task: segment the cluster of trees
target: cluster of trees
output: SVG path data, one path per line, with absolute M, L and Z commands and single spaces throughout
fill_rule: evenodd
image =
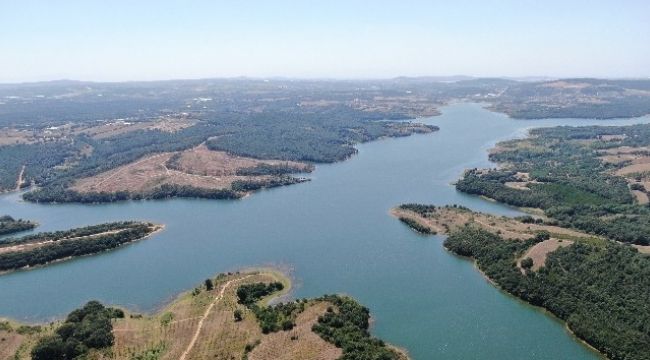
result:
M 5 235 L 11 234 L 28 230 L 30 230 L 36 227 L 36 223 L 30 221 L 19 219 L 15 219 L 9 215 L 0 216 L 0 236 Z
M 237 290 L 238 303 L 243 304 L 253 312 L 258 322 L 263 333 L 266 334 L 273 332 L 291 330 L 295 325 L 295 319 L 298 314 L 304 310 L 305 302 L 289 302 L 277 304 L 273 306 L 260 306 L 256 303 L 261 299 L 284 288 L 283 284 L 279 282 L 273 282 L 268 284 L 262 283 L 247 284 L 240 286 Z M 234 314 L 236 320 L 241 320 L 242 316 L 241 312 Z
M 474 258 L 481 270 L 503 289 L 535 305 L 543 307 L 565 321 L 573 332 L 612 359 L 650 359 L 650 259 L 629 246 L 615 243 L 596 245 L 579 242 L 559 249 L 549 254 L 544 266 L 535 272 L 527 269 L 523 275 L 516 265 L 516 260 L 528 248 L 545 237 L 543 236 L 523 241 L 507 241 L 496 235 L 477 227 L 467 226 L 451 234 L 444 243 L 447 248 L 457 254 Z
M 124 313 L 119 309 L 107 308 L 97 301 L 90 301 L 81 308 L 70 313 L 63 324 L 56 330 L 54 334 L 40 339 L 32 349 L 31 356 L 33 360 L 69 360 L 83 358 L 92 349 L 103 349 L 112 346 L 114 342 L 111 319 L 124 317 Z
M 429 228 L 429 227 L 422 225 L 417 221 L 413 219 L 408 217 L 401 216 L 400 215 L 399 220 L 417 232 L 423 234 L 435 234 L 437 233 Z
M 350 297 L 335 295 L 326 295 L 318 299 L 332 304 L 325 314 L 319 317 L 317 322 L 311 329 L 326 341 L 342 349 L 343 353 L 341 360 L 353 360 L 368 359 L 395 360 L 403 358 L 397 353 L 388 347 L 382 340 L 372 337 L 369 331 L 369 322 L 370 316 L 369 309 L 363 306 Z
M 154 224 L 144 223 L 132 223 L 114 232 L 97 232 L 95 236 L 91 234 L 83 235 L 74 235 L 58 237 L 52 237 L 50 233 L 45 233 L 41 239 L 38 234 L 23 239 L 19 238 L 11 241 L 10 245 L 47 241 L 51 241 L 37 247 L 25 250 L 8 252 L 0 254 L 0 271 L 7 271 L 45 264 L 58 260 L 97 253 L 118 247 L 122 245 L 142 238 L 152 233 L 155 229 Z M 73 229 L 67 234 L 85 234 L 83 229 L 77 232 Z M 83 236 L 80 238 L 71 238 L 75 236 Z
M 491 160 L 509 164 L 507 169 L 494 169 L 487 171 L 473 169 L 466 172 L 463 178 L 456 183 L 457 189 L 466 193 L 486 196 L 501 202 L 516 206 L 541 208 L 558 225 L 577 228 L 590 233 L 621 241 L 645 245 L 650 244 L 650 208 L 635 204 L 626 179 L 612 174 L 614 170 L 627 164 L 608 164 L 599 159 L 599 150 L 620 146 L 650 146 L 650 124 L 618 127 L 561 127 L 533 130 L 529 138 L 502 143 L 501 151 L 491 154 Z M 517 173 L 528 173 L 532 182 L 527 185 L 528 189 L 524 190 L 508 187 L 507 182 L 520 181 Z M 622 135 L 613 140 L 601 140 L 604 135 Z

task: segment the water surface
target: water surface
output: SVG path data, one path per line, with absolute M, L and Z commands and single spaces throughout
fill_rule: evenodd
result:
M 650 118 L 602 121 L 569 119 L 518 121 L 487 111 L 477 104 L 456 104 L 443 108 L 443 115 L 422 120 L 441 127 L 439 132 L 396 139 L 389 139 L 360 145 L 358 155 L 342 163 L 318 166 L 310 182 L 261 192 L 239 201 L 185 200 L 127 202 L 98 205 L 39 205 L 21 202 L 18 193 L 0 196 L 0 212 L 40 222 L 38 231 L 63 229 L 115 220 L 147 220 L 166 224 L 166 230 L 152 238 L 102 255 L 82 258 L 42 268 L 0 276 L 0 315 L 28 321 L 42 321 L 60 317 L 91 298 L 141 311 L 150 311 L 215 273 L 255 265 L 279 264 L 291 268 L 297 284 L 294 296 L 299 297 L 318 296 L 327 293 L 343 293 L 352 295 L 371 308 L 374 319 L 373 332 L 391 343 L 406 348 L 415 359 L 594 359 L 599 357 L 569 335 L 559 321 L 501 292 L 489 284 L 470 263 L 443 250 L 441 236 L 422 237 L 389 216 L 389 208 L 402 203 L 461 204 L 476 210 L 508 215 L 519 215 L 516 210 L 456 192 L 450 184 L 465 168 L 490 166 L 486 152 L 496 141 L 525 135 L 527 128 L 563 124 L 626 124 L 650 122 Z

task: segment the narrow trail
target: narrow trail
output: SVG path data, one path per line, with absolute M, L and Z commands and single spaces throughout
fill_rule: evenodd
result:
M 18 191 L 20 190 L 24 182 L 24 175 L 26 166 L 24 165 L 23 165 L 19 174 L 18 177 L 16 184 L 16 189 L 14 190 Z
M 243 280 L 253 275 L 247 275 L 247 276 L 237 279 L 230 280 L 223 285 L 219 293 L 208 307 L 205 312 L 199 321 L 197 328 L 190 342 L 187 347 L 183 353 L 179 358 L 179 360 L 185 360 L 186 358 L 193 348 L 200 334 L 203 324 L 204 320 L 208 317 L 210 312 L 216 303 L 222 299 L 224 295 L 225 291 L 231 283 Z

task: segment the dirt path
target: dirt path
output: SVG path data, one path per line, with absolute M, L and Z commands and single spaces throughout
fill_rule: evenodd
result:
M 23 165 L 19 174 L 16 184 L 16 191 L 19 191 L 24 183 L 24 175 L 26 166 L 24 165 Z
M 223 285 L 219 293 L 215 298 L 213 302 L 209 305 L 204 314 L 199 321 L 197 328 L 190 342 L 187 347 L 183 353 L 179 358 L 179 360 L 185 360 L 188 355 L 193 348 L 200 334 L 204 320 L 208 317 L 210 312 L 217 302 L 222 299 L 226 290 L 231 283 L 243 280 L 253 275 L 247 275 L 247 276 L 237 279 L 230 280 Z

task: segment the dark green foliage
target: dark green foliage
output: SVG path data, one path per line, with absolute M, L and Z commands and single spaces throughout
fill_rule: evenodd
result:
M 32 359 L 37 360 L 65 360 L 79 358 L 85 355 L 89 349 L 100 349 L 112 346 L 114 341 L 111 319 L 114 315 L 119 313 L 112 309 L 105 307 L 97 301 L 90 301 L 83 308 L 75 310 L 69 314 L 64 323 L 56 330 L 55 334 L 41 339 L 38 342 L 32 350 Z
M 650 244 L 650 212 L 647 206 L 636 205 L 626 180 L 622 177 L 611 175 L 616 168 L 625 164 L 606 164 L 599 159 L 599 150 L 621 146 L 650 146 L 650 124 L 618 127 L 561 127 L 531 130 L 531 138 L 509 141 L 502 144 L 502 150 L 491 155 L 493 161 L 510 164 L 507 169 L 494 169 L 489 171 L 469 170 L 456 185 L 457 189 L 467 193 L 485 196 L 514 206 L 542 208 L 552 221 L 561 226 L 576 228 L 597 235 L 602 235 L 614 240 L 644 245 Z M 506 182 L 517 181 L 516 172 L 529 173 L 531 180 L 537 181 L 528 185 L 529 190 L 516 189 L 506 186 Z M 626 135 L 620 139 L 612 141 L 601 140 L 604 135 Z
M 208 278 L 209 279 L 206 279 L 204 283 L 207 291 L 210 291 L 214 289 L 214 285 L 212 280 Z
M 431 230 L 429 227 L 421 225 L 418 221 L 412 219 L 407 217 L 400 216 L 399 219 L 402 222 L 417 232 L 423 234 L 436 234 L 436 232 Z
M 288 163 L 281 164 L 275 165 L 262 163 L 253 167 L 238 169 L 237 171 L 237 175 L 242 176 L 252 176 L 273 175 L 277 176 L 303 172 L 309 172 L 313 170 L 313 167 L 308 168 L 305 170 L 303 166 L 293 166 Z
M 532 258 L 528 257 L 522 260 L 521 259 L 520 266 L 524 269 L 531 269 L 534 263 Z
M 506 241 L 496 235 L 475 227 L 466 227 L 451 234 L 445 242 L 445 247 L 458 254 L 475 258 L 480 269 L 503 289 L 535 305 L 544 307 L 566 322 L 573 332 L 612 359 L 650 359 L 650 259 L 629 246 L 613 243 L 601 246 L 578 243 L 558 249 L 549 255 L 544 266 L 539 271 L 523 274 L 517 269 L 515 259 L 536 241 Z
M 386 346 L 384 342 L 371 336 L 369 332 L 369 321 L 370 317 L 369 310 L 351 298 L 337 295 L 327 295 L 318 299 L 332 304 L 337 310 L 328 311 L 318 319 L 311 329 L 326 341 L 335 345 L 343 350 L 342 360 L 383 360 L 400 359 L 399 355 L 394 351 Z
M 304 310 L 305 303 L 295 302 L 282 303 L 272 306 L 260 306 L 255 304 L 261 299 L 284 288 L 283 284 L 279 282 L 275 282 L 268 284 L 262 283 L 246 284 L 239 287 L 237 291 L 238 302 L 249 308 L 255 315 L 262 331 L 265 334 L 282 330 L 286 331 L 292 329 L 295 325 L 295 317 Z M 236 313 L 235 317 L 236 321 L 238 317 Z M 242 317 L 240 312 L 239 317 Z
M 7 215 L 3 215 L 5 216 L 0 216 L 0 236 L 5 235 L 11 234 L 28 230 L 30 230 L 36 227 L 36 224 L 30 221 L 19 219 L 17 220 Z
M 28 250 L 0 254 L 0 271 L 16 270 L 28 266 L 42 265 L 57 260 L 97 253 L 118 247 L 126 243 L 140 239 L 150 234 L 154 229 L 153 224 L 132 222 L 116 222 L 63 231 L 36 234 L 14 239 L 9 239 L 1 244 L 1 246 L 10 246 L 18 244 L 24 244 L 47 241 L 53 241 L 48 244 Z M 73 239 L 79 237 L 84 238 Z
M 236 309 L 233 314 L 235 322 L 238 322 L 243 320 L 243 313 L 240 309 Z
M 261 283 L 248 284 L 242 285 L 237 289 L 238 302 L 246 306 L 250 306 L 264 297 L 281 290 L 285 287 L 281 282 L 273 282 L 269 284 Z

